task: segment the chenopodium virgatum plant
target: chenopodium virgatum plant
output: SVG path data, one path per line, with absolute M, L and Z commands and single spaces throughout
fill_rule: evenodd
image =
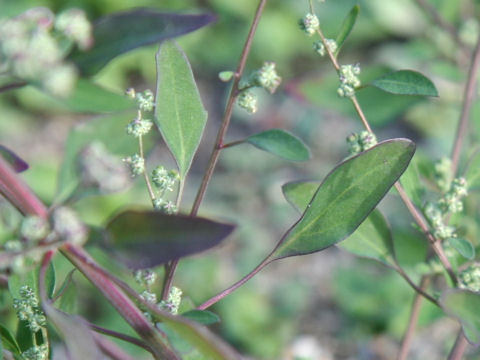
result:
M 1 46 L 1 67 L 15 80 L 2 91 L 33 84 L 59 97 L 67 97 L 75 87 L 75 78 L 94 74 L 112 59 L 124 52 L 149 43 L 162 42 L 156 57 L 157 85 L 156 91 L 127 89 L 125 99 L 117 96 L 115 101 L 133 112 L 119 137 L 115 132 L 116 116 L 103 120 L 108 125 L 106 135 L 79 128 L 72 130 L 73 137 L 88 134 L 87 141 L 73 144 L 62 170 L 63 187 L 59 197 L 49 208 L 27 187 L 15 172 L 22 170 L 23 160 L 2 145 L 0 161 L 0 192 L 21 214 L 23 220 L 11 226 L 11 234 L 2 244 L 0 263 L 2 285 L 10 290 L 18 320 L 25 325 L 31 337 L 14 336 L 2 323 L 0 349 L 5 356 L 21 359 L 47 359 L 54 350 L 46 324 L 50 322 L 63 339 L 71 359 L 99 359 L 105 354 L 115 359 L 127 356 L 99 332 L 129 342 L 150 353 L 156 359 L 238 359 L 238 353 L 204 326 L 218 321 L 218 316 L 206 310 L 238 288 L 273 261 L 320 251 L 336 244 L 355 254 L 378 260 L 396 270 L 418 294 L 460 321 L 463 328 L 452 353 L 458 353 L 464 338 L 473 343 L 480 343 L 480 273 L 471 241 L 456 223 L 458 214 L 463 215 L 469 180 L 458 174 L 459 154 L 464 135 L 459 130 L 452 159 L 443 160 L 435 166 L 428 193 L 419 180 L 417 160 L 411 162 L 415 149 L 414 143 L 402 137 L 379 142 L 356 96 L 362 89 L 360 64 L 340 65 L 338 55 L 357 18 L 358 6 L 349 12 L 337 39 L 326 38 L 312 1 L 308 2 L 309 11 L 299 22 L 301 31 L 313 39 L 313 51 L 323 59 L 328 58 L 338 76 L 337 95 L 352 103 L 366 130 L 347 136 L 350 155 L 332 170 L 320 183 L 305 182 L 287 183 L 282 187 L 287 200 L 301 212 L 301 216 L 257 267 L 233 285 L 198 305 L 181 299 L 189 290 L 173 286 L 180 258 L 209 249 L 225 240 L 234 229 L 233 225 L 197 216 L 221 152 L 225 149 L 247 143 L 285 159 L 303 161 L 310 157 L 310 151 L 300 139 L 286 130 L 272 129 L 229 143 L 224 142 L 235 104 L 253 114 L 259 109 L 253 88 L 262 88 L 273 95 L 282 82 L 274 62 L 268 61 L 249 75 L 244 75 L 251 44 L 266 2 L 260 0 L 237 69 L 219 73 L 220 80 L 231 83 L 231 90 L 210 159 L 190 211 L 186 212 L 182 203 L 184 185 L 204 130 L 207 116 L 186 56 L 177 44 L 170 39 L 208 24 L 214 19 L 208 15 L 187 15 L 162 13 L 151 10 L 136 10 L 107 16 L 91 29 L 82 12 L 75 9 L 55 17 L 46 9 L 33 9 L 13 19 L 2 20 L 0 30 Z M 72 273 L 67 275 L 57 291 L 55 267 L 57 253 L 61 254 L 93 284 L 137 333 L 137 338 L 91 324 L 79 317 L 66 313 L 61 301 L 72 286 Z M 420 285 L 396 258 L 391 232 L 385 217 L 375 206 L 394 187 L 433 252 L 417 270 L 423 277 Z M 114 216 L 101 230 L 88 228 L 70 206 L 89 194 L 106 194 L 122 190 L 132 181 L 128 178 L 142 178 L 153 208 L 125 210 Z M 400 70 L 380 77 L 368 85 L 399 95 L 437 96 L 436 88 L 429 79 L 414 70 Z M 101 242 L 115 261 L 126 264 L 132 271 L 131 281 L 121 280 L 98 264 L 83 247 L 87 240 Z M 151 171 L 147 156 L 151 145 L 147 136 L 158 128 L 176 162 L 178 170 L 158 163 Z M 17 62 L 18 50 L 30 63 L 40 42 L 52 48 L 35 65 Z M 54 82 L 42 71 L 53 66 L 69 73 L 67 85 Z M 122 161 L 114 153 L 112 143 L 127 135 L 130 139 Z M 73 102 L 91 93 L 93 85 L 82 78 L 90 87 L 85 94 L 79 86 L 73 92 Z M 428 289 L 425 279 L 444 276 L 447 281 Z M 127 37 L 130 20 L 140 24 L 133 38 Z M 156 28 L 152 19 L 171 26 Z M 402 353 L 408 352 L 409 341 L 402 343 Z M 158 283 L 160 266 L 163 270 L 163 284 Z M 472 70 L 468 82 L 475 81 L 476 73 Z M 70 40 L 65 48 L 59 38 Z M 472 105 L 465 99 L 464 110 Z

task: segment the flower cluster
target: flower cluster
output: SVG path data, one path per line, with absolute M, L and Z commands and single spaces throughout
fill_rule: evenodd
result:
M 299 20 L 299 25 L 301 30 L 305 32 L 308 36 L 310 36 L 314 35 L 317 30 L 319 29 L 320 23 L 318 17 L 314 14 L 309 13 L 305 15 L 305 17 Z
M 84 187 L 91 188 L 96 188 L 105 194 L 111 193 L 123 190 L 129 183 L 129 174 L 122 162 L 120 158 L 110 153 L 101 142 L 96 141 L 85 146 L 80 153 L 77 161 L 80 175 L 81 173 L 81 183 Z
M 152 173 L 152 181 L 156 187 L 158 192 L 158 197 L 153 201 L 153 205 L 154 209 L 161 211 L 168 214 L 173 214 L 177 212 L 177 208 L 175 204 L 171 201 L 165 200 L 164 197 L 166 192 L 172 192 L 176 184 L 180 179 L 178 171 L 174 170 L 168 170 L 162 166 L 157 166 Z
M 451 182 L 453 177 L 452 170 L 452 163 L 450 159 L 446 157 L 444 157 L 434 164 L 434 170 L 435 182 L 442 192 L 446 192 L 449 190 Z
M 250 113 L 255 113 L 257 110 L 257 95 L 249 89 L 259 87 L 265 89 L 268 93 L 272 94 L 276 91 L 282 80 L 276 70 L 276 64 L 273 62 L 264 62 L 263 66 L 259 69 L 253 72 L 247 79 L 240 84 L 240 93 L 237 99 L 238 105 Z
M 433 229 L 434 236 L 440 239 L 446 239 L 456 237 L 455 228 L 446 224 L 444 220 L 445 215 L 459 212 L 463 210 L 463 205 L 462 200 L 467 194 L 467 181 L 463 178 L 456 178 L 451 181 L 449 190 L 435 203 L 428 203 L 425 208 L 425 214 Z
M 354 133 L 347 137 L 347 143 L 349 146 L 349 150 L 351 155 L 355 155 L 368 149 L 372 147 L 377 144 L 377 139 L 374 133 L 366 131 L 363 131 L 358 134 Z
M 22 353 L 22 359 L 27 360 L 47 360 L 48 358 L 48 346 L 45 344 L 43 344 L 38 346 L 34 346 L 30 348 L 26 351 Z
M 181 302 L 182 292 L 182 290 L 178 288 L 173 286 L 170 291 L 170 292 L 166 301 L 163 300 L 157 305 L 161 308 L 166 310 L 175 315 L 178 314 L 178 310 Z
M 52 214 L 53 230 L 55 237 L 56 237 L 64 241 L 73 243 L 79 245 L 83 245 L 87 239 L 88 231 L 87 227 L 82 223 L 78 216 L 71 208 L 65 207 L 59 207 L 54 210 Z
M 134 275 L 135 281 L 140 285 L 148 289 L 154 284 L 157 278 L 157 274 L 151 270 L 149 269 L 142 269 L 134 271 Z
M 438 206 L 432 203 L 428 203 L 425 208 L 425 214 L 431 225 L 433 229 L 433 234 L 436 238 L 441 239 L 446 239 L 451 238 L 456 236 L 455 232 L 455 228 L 446 224 L 445 223 L 443 217 L 444 214 Z
M 459 274 L 459 282 L 460 288 L 462 288 L 477 292 L 480 292 L 480 264 L 474 263 L 464 270 Z
M 76 9 L 71 9 L 60 14 L 56 17 L 48 8 L 38 7 L 29 10 L 11 19 L 0 19 L 0 72 L 20 79 L 38 84 L 51 93 L 57 96 L 68 96 L 73 89 L 77 76 L 77 71 L 73 64 L 65 60 L 70 50 L 71 45 L 76 44 L 82 50 L 89 48 L 92 43 L 91 26 L 82 10 Z
M 248 90 L 243 90 L 240 94 L 237 100 L 238 105 L 242 108 L 246 110 L 248 112 L 252 114 L 257 112 L 258 108 L 257 102 L 258 102 L 257 96 L 252 91 Z
M 26 240 L 30 242 L 37 242 L 41 240 L 47 236 L 50 232 L 50 228 L 48 222 L 44 219 L 40 217 L 31 215 L 33 216 L 28 216 L 24 218 L 21 224 L 20 229 L 20 235 Z
M 137 154 L 124 158 L 123 160 L 128 166 L 130 170 L 132 177 L 134 177 L 143 174 L 145 170 L 145 163 L 144 158 Z
M 342 65 L 339 70 L 339 78 L 340 84 L 337 90 L 338 95 L 342 97 L 351 97 L 355 95 L 355 89 L 359 87 L 361 83 L 358 77 L 360 73 L 360 68 L 359 64 L 350 64 L 348 65 Z
M 33 333 L 37 332 L 46 326 L 46 319 L 44 315 L 39 306 L 39 302 L 33 290 L 29 286 L 23 285 L 19 291 L 20 295 L 20 299 L 14 299 L 13 304 L 15 310 L 19 319 L 27 322 L 27 326 Z
M 325 39 L 326 48 L 322 41 L 317 41 L 313 43 L 313 48 L 316 53 L 323 57 L 327 52 L 327 47 L 331 54 L 334 54 L 338 47 L 337 42 L 333 39 Z
M 450 183 L 450 188 L 438 202 L 441 209 L 443 213 L 455 213 L 463 211 L 463 204 L 462 200 L 467 194 L 467 183 L 465 178 L 461 177 L 462 178 L 456 178 Z

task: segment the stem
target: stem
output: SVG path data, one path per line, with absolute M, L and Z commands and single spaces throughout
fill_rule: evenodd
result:
M 246 40 L 240 58 L 235 74 L 234 79 L 225 110 L 221 125 L 217 134 L 216 140 L 205 172 L 202 181 L 191 209 L 190 216 L 196 216 L 198 212 L 201 203 L 204 197 L 209 183 L 212 176 L 221 151 L 226 133 L 229 126 L 233 111 L 235 101 L 239 93 L 239 83 L 243 74 L 248 56 L 250 51 L 254 36 L 257 28 L 264 8 L 268 0 L 260 0 Z M 179 261 L 178 259 L 171 262 L 167 272 L 162 295 L 162 300 L 166 297 L 170 291 L 174 275 Z
M 178 356 L 169 348 L 166 338 L 162 336 L 160 332 L 155 329 L 129 297 L 112 282 L 109 277 L 105 276 L 105 271 L 98 271 L 99 267 L 94 261 L 83 249 L 67 242 L 61 250 L 64 256 L 96 286 L 139 335 L 150 347 L 155 359 L 179 360 Z
M 191 212 L 191 216 L 195 216 L 197 213 L 204 196 L 219 157 L 224 138 L 230 122 L 233 111 L 233 107 L 238 94 L 238 86 L 244 70 L 245 66 L 251 47 L 252 41 L 260 20 L 261 15 L 268 0 L 260 0 L 259 4 L 256 11 L 255 16 L 249 31 L 239 62 L 235 75 L 232 87 L 227 103 L 221 126 L 217 134 L 217 138 L 205 173 L 195 199 Z
M 480 62 L 480 36 L 475 49 L 475 50 L 472 56 L 471 64 L 469 70 L 464 92 L 464 100 L 460 119 L 458 124 L 455 142 L 452 152 L 452 173 L 454 177 L 458 168 L 460 155 L 461 153 L 463 143 L 466 136 L 471 109 L 473 101 L 476 96 L 476 88 L 477 78 Z
M 425 234 L 430 242 L 433 249 L 439 258 L 442 264 L 445 268 L 451 279 L 455 286 L 457 282 L 456 276 L 449 261 L 444 252 L 440 242 L 430 233 L 428 225 L 419 212 L 415 207 L 402 187 L 399 182 L 395 182 L 395 186 L 400 195 L 401 198 L 410 212 L 412 216 Z M 373 132 L 359 103 L 356 97 L 354 96 L 350 98 L 358 115 L 367 131 Z M 327 51 L 330 60 L 337 72 L 339 71 L 340 67 L 335 56 L 330 50 L 326 43 L 326 40 L 321 29 L 317 29 L 317 32 L 321 39 Z M 313 2 L 310 1 L 311 12 L 314 13 Z
M 420 286 L 417 286 L 410 278 L 405 272 L 403 269 L 398 266 L 396 270 L 418 294 L 422 296 L 438 307 L 441 307 L 437 300 L 430 295 L 424 291 L 424 287 L 427 285 L 423 286 L 423 276 Z
M 108 329 L 101 327 L 89 322 L 85 321 L 85 322 L 90 328 L 96 332 L 116 338 L 130 343 L 140 347 L 150 352 L 152 352 L 151 348 L 143 341 L 134 337 L 121 333 Z
M 463 333 L 462 329 L 460 329 L 457 336 L 454 346 L 451 351 L 449 355 L 448 360 L 461 360 L 468 345 L 468 343 Z
M 12 83 L 8 84 L 1 87 L 0 88 L 0 93 L 15 89 L 20 88 L 27 85 L 27 82 L 22 81 L 18 81 L 20 82 Z
M 152 202 L 152 204 L 155 199 L 155 194 L 153 190 L 153 188 L 150 182 L 149 176 L 145 164 L 145 168 L 143 172 L 144 177 L 148 192 Z M 138 137 L 139 143 L 139 148 L 140 156 L 144 161 L 145 163 L 144 151 L 142 135 Z
M 0 156 L 0 193 L 25 216 L 27 214 L 36 215 L 43 218 L 47 218 L 48 212 L 46 207 L 30 189 L 20 178 L 6 161 Z
M 197 307 L 198 310 L 204 310 L 211 306 L 225 297 L 230 294 L 244 284 L 254 276 L 273 260 L 271 260 L 269 255 L 254 269 L 240 280 L 228 288 L 204 302 L 204 303 Z
M 414 299 L 407 329 L 404 335 L 401 346 L 400 351 L 398 355 L 397 360 L 406 360 L 407 358 L 409 349 L 413 338 L 416 325 L 417 325 L 422 303 L 422 295 L 418 291 Z M 428 286 L 429 280 L 428 276 L 423 276 L 420 283 L 420 290 L 425 291 Z
M 39 272 L 38 282 L 38 286 L 40 297 L 42 301 L 50 301 L 47 296 L 46 283 L 46 275 L 47 269 L 55 253 L 53 249 L 44 254 L 42 261 Z M 47 349 L 47 354 L 50 354 L 50 347 L 47 334 L 47 329 L 42 327 L 42 336 L 44 345 L 46 345 Z M 32 332 L 33 338 L 33 344 L 37 346 L 35 333 Z
M 241 144 L 245 143 L 245 139 L 241 140 L 235 141 L 225 144 L 224 143 L 221 147 L 221 149 L 223 149 L 235 146 Z
M 441 262 L 443 266 L 446 270 L 453 284 L 456 285 L 457 281 L 456 275 L 441 245 L 440 241 L 433 236 L 430 231 L 427 223 L 422 215 L 414 205 L 399 182 L 394 185 L 397 190 L 401 198 L 417 224 L 418 224 L 431 244 L 433 250 L 436 254 Z
M 463 45 L 454 26 L 447 22 L 439 13 L 435 7 L 430 4 L 425 0 L 415 0 L 418 5 L 422 8 L 424 12 L 428 14 L 432 19 L 435 24 L 440 28 L 446 31 L 455 41 L 455 42 L 459 43 Z

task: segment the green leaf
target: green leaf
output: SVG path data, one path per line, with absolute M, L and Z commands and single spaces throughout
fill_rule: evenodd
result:
M 78 67 L 82 75 L 90 76 L 95 74 L 111 60 L 121 54 L 142 46 L 158 43 L 166 39 L 176 37 L 191 32 L 208 24 L 215 20 L 214 16 L 208 14 L 194 15 L 186 15 L 170 13 L 163 13 L 150 9 L 137 9 L 110 15 L 102 18 L 94 24 L 93 30 L 94 46 L 86 51 L 75 51 L 71 54 L 70 58 Z
M 182 50 L 174 42 L 166 41 L 161 46 L 156 56 L 157 68 L 157 86 L 155 116 L 155 120 L 165 141 L 177 162 L 180 174 L 184 179 L 189 168 L 202 136 L 206 122 L 207 114 L 203 106 L 188 60 Z
M 15 338 L 11 332 L 5 327 L 1 324 L 0 325 L 0 337 L 3 348 L 10 351 L 15 354 L 20 354 L 21 350 Z
M 458 319 L 462 325 L 464 333 L 468 341 L 474 345 L 480 344 L 480 293 L 464 290 L 454 289 L 456 290 L 447 290 L 441 297 L 440 302 L 446 313 Z
M 190 345 L 190 349 L 183 345 L 181 351 L 202 355 L 201 359 L 218 360 L 228 360 L 239 359 L 240 357 L 228 344 L 211 332 L 206 327 L 189 320 L 185 319 L 180 316 L 174 316 L 157 308 L 153 315 L 157 318 L 175 335 L 173 341 L 175 348 L 179 347 L 177 341 L 186 342 Z M 168 338 L 172 340 L 170 333 Z M 199 357 L 193 357 L 194 359 Z
M 338 96 L 336 91 L 338 87 L 338 75 L 333 72 L 319 78 L 319 77 L 312 74 L 301 81 L 295 83 L 287 89 L 292 95 L 313 104 L 319 108 L 333 110 L 339 113 L 347 116 L 353 119 L 357 119 L 357 115 L 353 106 L 346 106 L 345 99 Z M 362 105 L 363 110 L 367 115 L 372 126 L 382 126 L 391 121 L 396 119 L 410 107 L 419 102 L 424 101 L 424 98 L 411 96 L 397 96 L 380 90 L 374 87 L 367 87 L 360 90 L 356 93 L 358 100 Z M 364 69 L 360 75 L 362 83 L 365 84 L 391 70 L 389 68 L 377 66 Z
M 167 262 L 176 259 L 206 250 L 222 242 L 233 230 L 235 226 L 212 221 L 203 218 L 180 215 L 168 215 L 155 211 L 130 211 L 123 212 L 110 221 L 106 228 L 107 240 L 106 246 L 111 247 L 112 252 L 118 254 L 120 260 L 128 266 L 136 269 L 153 267 Z
M 359 5 L 354 5 L 351 9 L 345 18 L 342 24 L 339 32 L 336 38 L 337 48 L 336 52 L 335 50 L 335 55 L 338 54 L 343 44 L 348 36 L 352 30 L 354 26 L 360 9 Z
M 83 79 L 79 79 L 77 82 L 73 92 L 69 97 L 64 99 L 60 98 L 54 98 L 59 102 L 67 107 L 71 111 L 83 113 L 104 113 L 127 110 L 136 108 L 136 103 L 126 96 L 112 92 L 96 84 L 89 80 Z
M 293 182 L 282 185 L 282 190 L 285 197 L 289 203 L 293 206 L 301 213 L 303 213 L 312 199 L 320 185 L 320 182 L 311 181 L 309 182 Z
M 358 256 L 374 259 L 392 267 L 396 266 L 393 240 L 390 228 L 386 220 L 379 210 L 375 209 L 355 231 L 355 232 L 338 245 L 340 247 Z M 295 182 L 286 184 L 282 188 L 286 199 L 301 212 L 303 213 L 312 199 L 320 184 L 316 182 Z
M 191 310 L 189 311 L 181 314 L 181 316 L 190 320 L 194 321 L 203 325 L 209 325 L 220 322 L 220 317 L 216 314 L 212 312 L 205 310 Z
M 423 198 L 425 191 L 425 189 L 421 182 L 419 173 L 417 165 L 416 157 L 414 156 L 408 167 L 400 178 L 400 182 L 408 196 L 417 207 L 422 208 L 423 206 Z
M 420 73 L 415 71 L 407 70 L 400 70 L 383 76 L 372 81 L 371 85 L 376 87 L 386 92 L 402 95 L 408 95 L 431 96 L 437 97 L 438 93 L 436 88 L 432 81 Z
M 447 240 L 450 245 L 456 250 L 465 258 L 470 260 L 474 259 L 475 255 L 475 249 L 471 242 L 465 239 L 459 238 L 450 238 Z
M 342 242 L 338 244 L 338 246 L 358 256 L 364 257 L 380 261 L 386 265 L 395 268 L 396 264 L 393 240 L 392 233 L 387 221 L 379 210 L 375 209 L 355 231 L 355 232 Z
M 360 154 L 341 163 L 327 176 L 318 189 L 300 220 L 287 232 L 270 256 L 271 260 L 317 252 L 345 239 L 360 225 L 397 180 L 406 168 L 415 151 L 415 145 L 409 139 L 393 139 L 378 144 L 374 147 Z
M 245 141 L 253 145 L 258 148 L 288 160 L 295 161 L 305 161 L 311 158 L 310 149 L 296 136 L 284 130 L 278 129 L 271 129 L 248 137 Z

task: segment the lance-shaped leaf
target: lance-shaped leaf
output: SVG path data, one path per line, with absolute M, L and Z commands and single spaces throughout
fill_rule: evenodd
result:
M 446 313 L 458 319 L 462 325 L 464 334 L 470 343 L 476 345 L 480 344 L 480 293 L 464 290 L 454 289 L 456 290 L 447 290 L 441 297 L 440 302 Z
M 15 153 L 6 147 L 2 145 L 0 145 L 0 156 L 11 165 L 14 170 L 18 173 L 22 172 L 28 169 L 29 165 Z
M 372 81 L 371 85 L 390 93 L 402 95 L 408 95 L 431 96 L 437 97 L 438 93 L 436 88 L 432 81 L 420 73 L 415 71 L 407 70 L 400 70 L 383 76 Z
M 390 228 L 386 220 L 380 211 L 375 209 L 355 231 L 355 232 L 338 245 L 340 247 L 358 256 L 374 259 L 392 267 L 396 267 L 393 239 Z M 319 183 L 315 182 L 295 182 L 286 184 L 282 188 L 285 196 L 288 201 L 303 213 L 318 189 Z
M 303 141 L 294 135 L 282 129 L 271 129 L 248 137 L 245 141 L 253 145 L 258 148 L 283 158 L 292 161 L 305 161 L 311 158 L 310 151 Z
M 345 18 L 342 24 L 339 32 L 336 38 L 337 48 L 337 49 L 334 54 L 338 54 L 343 44 L 348 36 L 352 30 L 355 24 L 360 8 L 358 5 L 356 5 L 352 7 L 352 8 Z
M 361 224 L 400 176 L 406 168 L 415 151 L 415 145 L 409 139 L 394 139 L 385 141 L 362 153 L 341 163 L 327 176 L 318 189 L 300 220 L 287 232 L 270 256 L 272 260 L 298 255 L 308 254 L 322 250 L 345 239 Z
M 169 261 L 206 250 L 222 242 L 234 229 L 233 225 L 221 223 L 202 218 L 179 215 L 168 215 L 153 211 L 135 211 L 129 210 L 118 215 L 109 223 L 106 229 L 107 239 L 107 245 L 112 246 L 112 251 L 118 254 L 120 260 L 130 267 L 135 269 L 152 267 L 163 264 Z
M 120 13 L 109 15 L 102 18 L 94 25 L 93 30 L 94 46 L 86 51 L 75 51 L 70 57 L 78 67 L 83 75 L 90 76 L 95 74 L 111 60 L 119 55 L 139 47 L 156 43 L 191 32 L 208 24 L 215 20 L 214 16 L 208 14 L 194 15 L 186 15 L 170 13 L 163 13 L 150 9 L 136 9 Z
M 188 60 L 182 50 L 174 42 L 166 41 L 161 46 L 156 56 L 157 68 L 157 86 L 155 116 L 155 120 L 165 141 L 177 162 L 180 174 L 184 178 L 189 168 L 202 136 L 206 121 L 207 115 L 202 103 Z

